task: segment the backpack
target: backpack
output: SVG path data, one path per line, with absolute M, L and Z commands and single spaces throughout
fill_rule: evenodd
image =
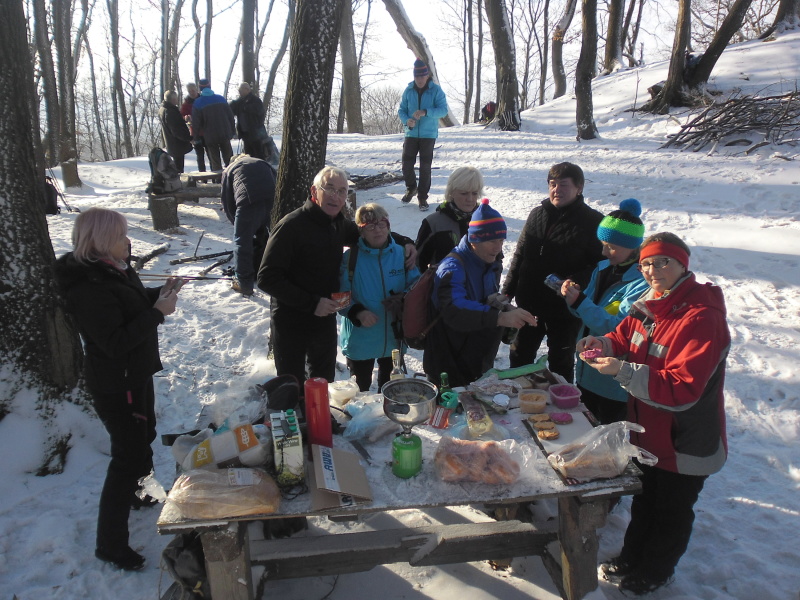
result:
M 424 350 L 426 337 L 431 330 L 442 317 L 441 313 L 433 317 L 431 298 L 433 290 L 434 277 L 439 263 L 429 266 L 405 293 L 393 295 L 382 302 L 394 318 L 393 328 L 397 338 L 402 340 L 408 347 L 418 350 Z M 351 285 L 358 253 L 351 250 L 348 268 L 348 273 Z M 451 252 L 448 256 L 456 257 L 461 263 L 461 258 L 458 254 Z
M 45 176 L 45 210 L 46 214 L 51 215 L 60 214 L 60 209 L 58 206 L 59 193 L 52 178 L 48 176 Z
M 204 554 L 199 532 L 194 532 L 177 534 L 162 552 L 162 562 L 165 568 L 173 578 L 181 591 L 179 598 L 211 598 L 210 587 L 206 572 Z
M 157 194 L 162 194 L 180 190 L 182 186 L 178 170 L 173 158 L 164 150 L 159 147 L 155 147 L 148 153 L 148 162 L 151 173 L 151 179 L 146 190 L 148 193 Z

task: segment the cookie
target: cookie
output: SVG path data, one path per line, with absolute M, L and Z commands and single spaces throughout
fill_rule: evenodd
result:
M 550 419 L 545 421 L 541 421 L 533 423 L 533 427 L 538 430 L 550 430 L 555 429 L 555 425 Z
M 528 417 L 527 416 L 528 421 L 532 422 L 533 423 L 551 420 L 549 414 L 541 413 L 543 414 L 535 414 Z
M 549 415 L 552 421 L 557 424 L 568 424 L 573 422 L 573 418 L 570 413 L 562 412 L 556 412 Z
M 560 435 L 557 429 L 547 429 L 545 430 L 541 430 L 537 432 L 538 437 L 543 440 L 553 440 L 557 439 Z

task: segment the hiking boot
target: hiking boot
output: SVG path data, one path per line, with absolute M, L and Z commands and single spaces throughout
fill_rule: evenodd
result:
M 419 210 L 421 211 L 425 211 L 429 210 L 429 206 L 426 198 L 419 198 L 418 200 L 419 206 Z
M 231 285 L 232 290 L 241 294 L 245 296 L 251 296 L 255 293 L 252 284 L 246 284 L 242 282 L 235 277 Z
M 145 558 L 133 550 L 129 546 L 120 552 L 110 552 L 97 547 L 94 555 L 100 560 L 108 563 L 119 569 L 129 571 L 134 571 L 141 570 L 144 566 Z
M 647 594 L 667 585 L 672 582 L 672 576 L 660 577 L 652 577 L 640 572 L 633 572 L 623 577 L 618 586 L 622 592 L 626 592 L 630 595 L 639 596 Z
M 620 579 L 630 574 L 634 571 L 634 565 L 626 561 L 621 559 L 621 557 L 616 557 L 600 564 L 600 568 L 606 581 L 619 582 Z
M 402 203 L 409 203 L 416 193 L 416 188 L 407 188 L 406 192 L 402 199 Z

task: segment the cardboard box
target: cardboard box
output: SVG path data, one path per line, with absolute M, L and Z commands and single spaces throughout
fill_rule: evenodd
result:
M 312 509 L 319 510 L 342 508 L 372 501 L 372 494 L 364 468 L 360 465 L 358 455 L 347 451 L 313 444 L 311 450 L 313 459 L 307 470 L 307 476 L 311 497 Z

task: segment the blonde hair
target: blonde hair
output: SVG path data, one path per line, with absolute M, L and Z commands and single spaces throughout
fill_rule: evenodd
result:
M 342 177 L 347 183 L 348 179 L 348 174 L 341 168 L 331 166 L 327 166 L 318 172 L 313 181 L 314 187 L 321 188 L 325 179 L 329 180 L 334 177 Z
M 470 166 L 458 168 L 452 172 L 447 182 L 444 195 L 445 201 L 453 201 L 453 193 L 457 190 L 468 192 L 477 191 L 479 197 L 483 195 L 484 182 L 483 177 L 479 170 Z
M 111 249 L 121 236 L 127 235 L 127 221 L 123 215 L 115 211 L 97 207 L 93 207 L 80 213 L 75 220 L 72 233 L 73 255 L 77 261 L 83 263 L 103 259 L 111 259 Z
M 384 207 L 376 203 L 370 203 L 361 206 L 356 210 L 355 221 L 357 225 L 364 225 L 372 223 L 377 223 L 385 219 L 388 223 L 388 213 Z

